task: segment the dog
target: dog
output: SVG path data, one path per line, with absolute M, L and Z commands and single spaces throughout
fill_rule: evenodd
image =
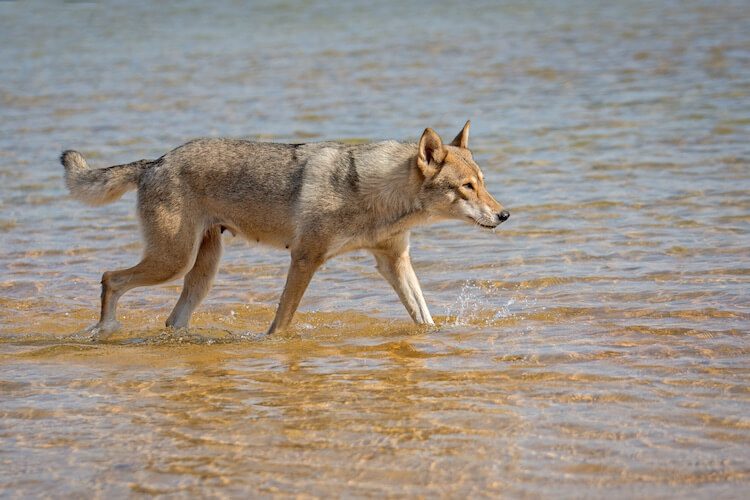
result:
M 136 287 L 154 285 L 184 277 L 184 285 L 179 300 L 166 321 L 167 327 L 187 328 L 192 313 L 208 293 L 222 254 L 222 233 L 226 230 L 249 240 L 288 249 L 292 255 L 287 280 L 268 334 L 286 330 L 314 273 L 327 259 L 352 250 L 366 249 L 374 255 L 377 270 L 395 290 L 415 324 L 434 324 L 410 261 L 409 246 L 410 228 L 445 219 L 455 219 L 492 229 L 509 218 L 509 214 L 486 189 L 482 173 L 468 148 L 470 120 L 449 145 L 431 128 L 425 129 L 418 143 L 389 141 L 357 145 L 330 142 L 291 144 L 269 143 L 223 138 L 205 138 L 191 141 L 156 159 L 90 170 L 82 154 L 68 149 L 61 156 L 67 186 L 73 198 L 92 206 L 113 202 L 129 190 L 137 188 L 137 206 L 144 242 L 143 258 L 135 267 L 103 272 L 100 321 L 87 330 L 94 339 L 104 338 L 121 327 L 116 318 L 116 304 L 124 293 Z

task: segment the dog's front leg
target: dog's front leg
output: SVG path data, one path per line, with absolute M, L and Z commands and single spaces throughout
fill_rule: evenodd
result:
M 304 293 L 312 277 L 316 271 L 324 261 L 322 254 L 318 252 L 312 253 L 298 253 L 293 251 L 291 264 L 289 270 L 285 287 L 274 319 L 267 333 L 272 334 L 279 331 L 285 330 L 289 325 Z
M 423 296 L 420 285 L 412 266 L 409 254 L 408 234 L 405 233 L 382 244 L 372 252 L 376 259 L 378 271 L 392 286 L 415 323 L 433 325 L 434 323 Z

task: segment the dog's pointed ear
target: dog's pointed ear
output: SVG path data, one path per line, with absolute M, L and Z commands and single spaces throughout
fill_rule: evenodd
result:
M 471 123 L 468 119 L 463 128 L 454 139 L 450 145 L 466 149 L 468 146 L 469 132 Z
M 423 175 L 427 178 L 431 177 L 437 173 L 438 165 L 442 163 L 446 156 L 446 152 L 440 137 L 432 128 L 426 128 L 420 139 L 418 147 L 417 165 Z

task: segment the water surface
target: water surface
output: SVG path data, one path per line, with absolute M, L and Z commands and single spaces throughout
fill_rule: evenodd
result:
M 169 494 L 215 496 L 247 494 L 487 496 L 741 497 L 750 485 L 750 34 L 747 2 L 490 2 L 409 4 L 288 1 L 283 3 L 183 2 L 179 5 L 1 2 L 0 14 L 0 489 L 12 496 Z M 101 272 L 134 264 L 141 252 L 132 192 L 108 207 L 88 208 L 67 197 L 57 157 L 62 149 L 77 148 L 97 167 L 155 157 L 196 136 L 231 136 L 280 141 L 415 139 L 427 125 L 452 138 L 468 117 L 473 120 L 471 144 L 491 191 L 513 214 L 495 233 L 452 222 L 413 231 L 412 254 L 437 328 L 416 328 L 366 253 L 347 254 L 330 262 L 314 277 L 292 332 L 265 338 L 286 273 L 287 255 L 225 236 L 226 251 L 215 286 L 187 332 L 167 331 L 162 326 L 179 293 L 179 284 L 131 291 L 120 303 L 124 331 L 97 345 L 70 336 L 96 321 Z

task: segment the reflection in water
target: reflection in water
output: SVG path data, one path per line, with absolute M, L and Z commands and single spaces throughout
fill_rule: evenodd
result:
M 3 445 L 0 488 L 16 496 L 171 494 L 238 497 L 254 490 L 268 494 L 462 496 L 740 496 L 750 483 L 749 262 L 750 99 L 748 12 L 743 2 L 655 4 L 629 1 L 606 6 L 553 3 L 442 3 L 425 15 L 425 6 L 381 2 L 365 7 L 344 3 L 238 6 L 233 3 L 158 5 L 134 2 L 121 5 L 0 3 L 0 336 L 0 435 Z M 283 141 L 415 138 L 426 125 L 453 134 L 468 117 L 474 121 L 472 147 L 490 188 L 514 216 L 495 233 L 453 223 L 414 231 L 413 259 L 438 326 L 415 328 L 367 254 L 342 255 L 316 275 L 291 332 L 265 337 L 287 269 L 287 256 L 229 238 L 217 283 L 189 331 L 165 330 L 163 323 L 179 293 L 179 284 L 131 291 L 120 304 L 125 328 L 106 342 L 93 344 L 74 335 L 97 319 L 100 272 L 133 264 L 141 253 L 133 194 L 108 207 L 87 208 L 66 197 L 56 156 L 66 147 L 81 149 L 96 167 L 157 156 L 195 136 L 228 135 Z

